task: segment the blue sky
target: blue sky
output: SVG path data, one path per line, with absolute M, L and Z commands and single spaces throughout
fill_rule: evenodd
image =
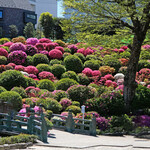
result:
M 63 13 L 63 8 L 62 4 L 63 4 L 62 0 L 58 0 L 57 3 L 58 3 L 58 7 L 57 14 L 58 12 L 58 17 L 62 18 L 63 16 L 62 11 Z

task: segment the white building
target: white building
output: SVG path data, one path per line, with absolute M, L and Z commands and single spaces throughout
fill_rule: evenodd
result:
M 57 17 L 57 0 L 29 0 L 30 3 L 33 9 L 37 15 L 37 22 L 39 18 L 41 13 L 46 12 L 48 12 L 54 16 L 52 17 Z

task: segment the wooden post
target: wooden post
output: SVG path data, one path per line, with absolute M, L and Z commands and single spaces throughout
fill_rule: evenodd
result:
M 6 122 L 7 130 L 10 131 L 11 131 L 11 116 L 8 114 L 6 118 L 7 119 Z
M 94 113 L 93 112 L 93 117 L 91 122 L 90 125 L 90 135 L 96 136 L 96 118 Z
M 66 131 L 71 132 L 73 132 L 75 127 L 75 125 L 72 114 L 72 110 L 70 109 L 68 113 L 68 118 L 66 118 Z
M 27 130 L 29 134 L 34 134 L 33 128 L 34 126 L 34 113 L 33 115 L 34 110 L 30 109 L 30 112 L 31 114 L 28 120 Z M 29 112 L 28 111 L 28 113 L 29 113 Z

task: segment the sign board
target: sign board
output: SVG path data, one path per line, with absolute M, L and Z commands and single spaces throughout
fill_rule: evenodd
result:
M 83 104 L 81 107 L 81 113 L 85 113 L 85 106 Z

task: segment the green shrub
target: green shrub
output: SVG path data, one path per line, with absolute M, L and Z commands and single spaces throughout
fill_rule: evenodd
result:
M 30 66 L 31 65 L 32 67 L 33 63 L 33 57 L 29 55 L 26 57 L 26 59 L 24 65 L 25 66 Z
M 17 26 L 12 24 L 13 25 L 9 25 L 9 37 L 12 38 L 16 37 L 17 36 L 19 31 Z
M 130 58 L 130 54 L 131 56 L 130 52 L 126 51 L 122 52 L 124 53 L 120 53 L 120 58 L 127 58 L 125 59 Z
M 37 87 L 38 81 L 35 80 L 31 78 L 27 77 L 24 78 L 27 80 L 27 87 L 32 86 Z
M 67 53 L 65 52 L 71 53 L 71 50 L 68 48 L 64 48 L 64 52 Z
M 16 86 L 21 87 L 19 86 L 26 87 L 27 87 L 27 81 L 26 79 L 21 72 L 14 70 L 8 70 L 0 74 L 0 86 L 2 86 L 8 90 L 10 90 L 14 87 Z
M 53 112 L 51 110 L 47 110 L 46 113 L 46 117 L 50 120 L 52 117 Z
M 85 61 L 84 66 L 85 68 L 89 68 L 93 70 L 98 70 L 100 66 L 100 64 L 98 60 L 96 60 L 90 59 L 92 60 Z
M 140 60 L 138 63 L 138 71 L 139 71 L 143 68 L 150 68 L 150 62 L 147 60 Z
M 68 57 L 66 56 L 72 55 L 70 53 L 66 52 L 63 54 L 63 58 Z
M 136 89 L 135 96 L 132 103 L 132 108 L 136 110 L 141 109 L 149 108 L 150 106 L 150 89 L 144 86 L 140 85 L 138 85 L 138 87 Z
M 7 58 L 4 56 L 0 56 L 0 65 L 5 65 L 7 62 Z
M 17 111 L 19 111 L 21 109 L 22 105 L 22 98 L 17 92 L 13 91 L 5 91 L 7 92 L 2 92 L 0 95 L 0 99 L 5 102 L 7 102 L 11 104 L 12 104 L 12 108 Z
M 39 87 L 41 89 L 47 89 L 49 91 L 54 91 L 55 89 L 54 83 L 52 81 L 48 79 L 42 79 L 41 81 L 40 79 L 38 86 L 36 87 Z
M 5 46 L 0 47 L 3 48 L 9 53 L 10 53 L 10 51 L 9 47 Z
M 95 60 L 99 60 L 98 59 L 95 55 L 87 55 L 86 57 L 86 61 L 89 60 L 93 60 L 91 59 Z
M 75 80 L 67 78 L 64 78 L 60 80 L 56 83 L 56 89 L 58 90 L 62 90 L 66 91 L 70 86 L 74 85 L 78 85 L 78 81 L 77 83 Z
M 34 25 L 30 22 L 29 22 L 25 25 L 24 30 L 25 31 L 23 31 L 26 38 L 29 38 L 34 36 L 35 32 Z
M 58 43 L 60 45 L 58 46 L 65 47 L 66 46 L 65 42 L 64 42 L 61 40 L 55 40 L 54 42 Z
M 50 66 L 53 66 L 55 64 L 61 64 L 63 62 L 60 60 L 56 59 L 52 59 L 50 62 Z
M 77 74 L 73 71 L 68 71 L 64 73 L 61 75 L 61 78 L 68 78 L 76 80 L 78 83 L 78 78 Z
M 3 45 L 5 43 L 11 41 L 7 38 L 1 38 L 0 41 L 0 45 Z
M 54 64 L 51 68 L 51 73 L 56 77 L 57 77 L 59 80 L 61 76 L 66 70 L 66 69 L 63 65 L 59 64 Z
M 46 124 L 47 126 L 47 130 L 48 130 L 52 129 L 53 125 L 53 124 L 49 119 L 45 117 Z
M 55 98 L 58 102 L 59 101 L 63 98 L 68 98 L 68 95 L 65 91 L 61 90 L 55 90 L 53 93 L 54 100 Z
M 69 98 L 73 101 L 79 101 L 81 105 L 88 99 L 94 97 L 93 91 L 88 87 L 87 86 L 79 85 L 73 85 L 75 86 L 71 86 L 70 89 L 69 87 L 67 91 L 69 95 Z
M 37 66 L 39 64 L 49 64 L 49 60 L 47 56 L 43 54 L 35 54 L 33 57 L 33 62 L 34 66 Z
M 147 51 L 146 50 L 142 50 L 140 54 L 140 59 L 149 60 L 150 58 L 150 53 Z
M 86 59 L 84 55 L 81 53 L 75 53 L 74 55 L 79 57 L 81 59 L 82 63 L 84 63 Z
M 85 74 L 81 73 L 79 73 L 78 76 L 78 80 L 79 84 L 83 85 L 87 85 L 90 84 L 90 80 L 89 79 Z
M 80 107 L 80 102 L 76 101 L 72 101 L 72 105 Z
M 64 63 L 67 70 L 74 71 L 74 72 L 78 73 L 82 72 L 83 68 L 83 64 L 81 60 L 78 56 L 72 55 L 68 55 L 70 56 L 66 56 L 64 60 Z
M 22 98 L 27 98 L 27 94 L 23 87 L 14 87 L 10 90 L 12 91 L 16 91 L 15 92 L 19 93 Z
M 8 144 L 23 143 L 28 143 L 29 142 L 36 143 L 36 141 L 38 137 L 35 135 L 21 134 L 13 136 L 5 137 L 0 138 L 0 145 Z
M 62 110 L 62 107 L 60 103 L 56 100 L 52 98 L 47 98 L 45 99 L 40 99 L 36 102 L 38 106 L 39 105 L 42 104 L 43 106 L 46 110 L 50 110 L 54 113 L 58 113 L 57 114 Z
M 39 64 L 35 67 L 39 70 L 39 73 L 43 71 L 51 72 L 51 67 L 47 64 Z
M 76 114 L 81 112 L 81 108 L 77 106 L 73 105 L 71 105 L 67 107 L 66 110 L 67 111 L 72 110 L 72 111 L 76 116 Z
M 4 87 L 0 86 L 0 93 L 7 91 Z

